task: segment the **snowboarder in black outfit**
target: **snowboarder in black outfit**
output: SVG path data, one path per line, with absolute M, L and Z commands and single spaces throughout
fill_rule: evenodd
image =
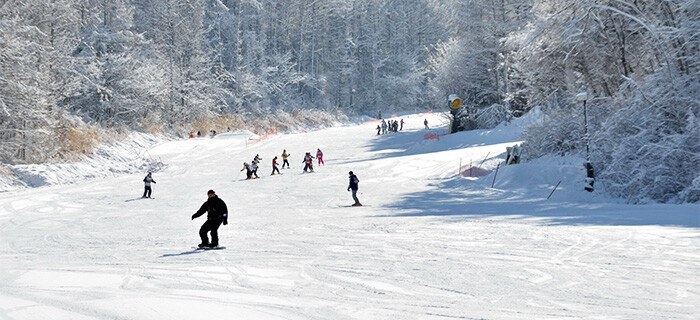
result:
M 355 176 L 351 170 L 349 173 L 349 185 L 347 189 L 349 191 L 353 190 L 352 191 L 352 196 L 355 202 L 352 206 L 362 206 L 362 205 L 357 197 L 358 186 L 359 180 L 356 175 Z
M 201 227 L 199 233 L 202 242 L 198 245 L 201 248 L 213 248 L 218 247 L 219 240 L 218 237 L 218 229 L 222 223 L 226 226 L 228 224 L 227 219 L 228 213 L 226 204 L 217 196 L 213 190 L 207 191 L 208 199 L 200 208 L 196 213 L 192 215 L 192 220 L 202 215 L 206 212 L 208 212 L 207 216 L 207 220 Z M 211 241 L 210 243 L 206 233 L 211 232 Z
M 151 198 L 152 189 L 151 188 L 151 183 L 156 183 L 155 180 L 153 180 L 151 171 L 150 173 L 149 171 L 147 175 L 143 180 L 143 181 L 145 184 L 145 188 L 144 193 L 142 197 L 145 198 Z

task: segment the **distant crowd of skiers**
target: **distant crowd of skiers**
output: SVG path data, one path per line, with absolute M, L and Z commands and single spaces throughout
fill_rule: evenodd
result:
M 250 179 L 259 178 L 257 173 L 259 166 L 259 164 L 262 159 L 257 153 L 249 165 L 246 161 L 243 164 L 243 168 L 239 171 L 246 171 L 246 180 Z M 313 159 L 317 159 L 319 165 L 325 165 L 323 158 L 323 153 L 319 148 L 316 153 L 316 157 L 312 156 L 310 152 L 307 152 L 304 157 L 302 163 L 306 164 L 303 170 L 305 172 L 314 172 L 313 167 Z M 291 155 L 284 149 L 281 155 L 283 161 L 282 165 L 282 169 L 286 168 L 290 169 L 290 164 L 288 160 Z M 276 156 L 271 160 L 272 168 L 271 175 L 282 174 L 279 170 L 277 156 Z
M 381 125 L 377 125 L 377 135 L 390 133 L 394 133 L 402 130 L 403 129 L 404 121 L 405 120 L 401 119 L 400 122 L 396 120 L 390 120 L 387 122 L 386 120 L 382 119 Z

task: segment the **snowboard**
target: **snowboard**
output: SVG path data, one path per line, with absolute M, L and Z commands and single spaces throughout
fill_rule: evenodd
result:
M 199 250 L 219 250 L 226 249 L 226 247 L 222 246 L 219 246 L 215 247 L 193 247 L 194 249 Z

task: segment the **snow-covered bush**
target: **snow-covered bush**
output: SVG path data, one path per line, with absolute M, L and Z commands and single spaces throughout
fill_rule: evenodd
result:
M 649 78 L 645 83 L 636 88 L 626 86 L 620 92 L 629 92 L 618 97 L 616 103 L 621 106 L 605 117 L 597 133 L 592 136 L 592 159 L 594 164 L 600 171 L 600 177 L 606 181 L 606 190 L 619 196 L 628 196 L 636 184 L 636 192 L 642 199 L 646 198 L 666 202 L 700 202 L 700 120 L 700 101 L 695 97 L 700 97 L 700 80 L 694 76 L 678 77 L 670 80 L 662 73 Z
M 488 107 L 479 109 L 476 113 L 474 120 L 477 128 L 490 129 L 505 121 L 508 121 L 511 116 L 511 112 L 510 105 L 506 103 L 500 103 L 496 104 L 493 104 Z

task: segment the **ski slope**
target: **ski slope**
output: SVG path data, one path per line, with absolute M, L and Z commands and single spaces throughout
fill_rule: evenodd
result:
M 519 143 L 518 138 L 527 117 L 495 129 L 459 133 L 436 140 L 424 140 L 423 117 L 408 116 L 402 133 L 376 136 L 376 123 L 330 128 L 311 132 L 276 136 L 254 143 L 249 132 L 229 133 L 210 138 L 165 142 L 148 151 L 165 163 L 164 169 L 154 172 L 153 199 L 141 199 L 144 172 L 62 186 L 52 186 L 0 193 L 0 319 L 505 319 L 697 319 L 700 314 L 700 236 L 698 205 L 626 205 L 624 199 L 609 199 L 601 193 L 583 193 L 583 169 L 579 158 L 541 159 L 499 169 L 498 174 L 475 178 L 457 176 L 459 163 L 483 163 L 482 167 L 493 171 L 502 162 L 506 147 Z M 199 251 L 191 249 L 199 243 L 198 231 L 205 217 L 191 221 L 191 215 L 201 206 L 209 189 L 214 189 L 230 210 L 229 225 L 219 228 L 220 242 L 227 250 Z M 316 173 L 301 174 L 303 153 L 315 154 L 318 147 L 324 152 L 325 166 L 315 166 Z M 292 168 L 270 177 L 270 159 L 285 150 L 290 153 Z M 347 207 L 354 202 L 347 190 L 349 170 L 358 174 L 362 207 Z M 242 167 L 258 153 L 262 158 L 260 179 L 246 181 Z M 427 115 L 432 127 L 442 122 L 440 115 Z M 550 199 L 546 199 L 558 181 L 562 182 Z

